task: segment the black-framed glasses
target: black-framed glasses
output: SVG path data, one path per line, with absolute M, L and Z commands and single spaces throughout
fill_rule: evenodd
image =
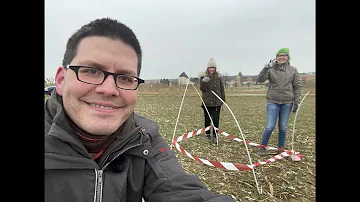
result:
M 102 84 L 109 75 L 112 75 L 114 79 L 116 86 L 121 89 L 128 90 L 136 90 L 138 87 L 138 85 L 145 82 L 144 80 L 134 76 L 123 74 L 118 74 L 105 71 L 93 67 L 81 66 L 75 66 L 67 65 L 66 68 L 68 68 L 74 71 L 76 75 L 78 80 L 84 83 L 98 85 Z
M 279 55 L 276 57 L 287 57 L 287 55 Z

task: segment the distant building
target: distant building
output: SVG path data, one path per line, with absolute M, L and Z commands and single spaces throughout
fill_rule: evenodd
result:
M 185 72 L 182 72 L 179 77 L 178 80 L 178 84 L 179 86 L 183 86 L 187 84 L 187 82 L 190 84 L 194 84 L 194 82 L 189 81 L 189 77 L 187 76 Z
M 220 75 L 223 79 L 224 84 L 226 88 L 229 87 L 234 88 L 241 87 L 245 85 L 266 85 L 270 82 L 267 80 L 261 83 L 257 82 L 256 77 L 257 79 L 257 75 L 248 75 L 244 76 L 240 71 L 238 74 L 233 76 L 225 75 Z M 167 79 L 172 86 L 185 86 L 189 80 L 189 84 L 199 85 L 200 81 L 200 73 L 198 77 L 193 77 L 189 79 L 189 78 L 185 72 L 182 72 L 179 76 L 178 78 L 171 79 Z M 301 79 L 304 82 L 311 81 L 315 81 L 316 73 L 314 72 L 310 72 L 306 73 L 300 73 Z M 145 85 L 153 86 L 154 85 L 159 85 L 161 80 L 162 79 L 151 79 L 145 81 Z M 45 82 L 50 82 L 45 79 Z

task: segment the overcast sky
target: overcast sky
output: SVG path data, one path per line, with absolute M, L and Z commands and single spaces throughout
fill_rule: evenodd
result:
M 83 25 L 97 18 L 108 17 L 114 18 L 129 26 L 136 34 L 142 47 L 143 53 L 142 71 L 140 77 L 144 79 L 176 79 L 183 72 L 192 77 L 197 76 L 200 71 L 204 71 L 210 58 L 214 58 L 220 72 L 231 76 L 236 75 L 240 72 L 244 75 L 257 75 L 268 61 L 275 57 L 277 50 L 283 47 L 289 47 L 291 56 L 291 63 L 302 73 L 315 71 L 315 0 L 172 0 L 84 0 L 45 0 L 45 61 L 44 74 L 45 78 L 55 77 L 56 70 L 61 65 L 67 41 L 70 36 Z

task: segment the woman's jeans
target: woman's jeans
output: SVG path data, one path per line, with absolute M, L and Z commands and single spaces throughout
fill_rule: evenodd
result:
M 271 135 L 276 125 L 276 121 L 278 120 L 278 148 L 284 148 L 287 132 L 287 128 L 290 115 L 292 108 L 293 103 L 287 104 L 277 104 L 269 102 L 267 102 L 266 109 L 266 126 L 263 133 L 262 138 L 262 143 L 260 144 L 267 146 Z

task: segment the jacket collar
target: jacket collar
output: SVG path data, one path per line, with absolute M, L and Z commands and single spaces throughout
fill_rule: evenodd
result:
M 287 62 L 283 64 L 283 68 L 282 71 L 286 71 L 286 69 L 291 65 L 289 64 L 291 63 Z M 280 66 L 282 65 L 278 63 L 276 63 L 275 62 L 274 67 L 276 70 L 281 70 Z
M 64 159 L 59 159 L 62 161 L 68 161 L 67 165 L 63 163 L 59 165 L 68 166 L 74 166 L 71 160 L 75 157 L 77 158 L 81 156 L 94 162 L 84 146 L 81 142 L 73 128 L 70 126 L 69 119 L 63 107 L 62 97 L 55 92 L 45 101 L 45 151 L 46 155 L 50 155 L 48 161 L 48 167 L 52 165 L 53 166 L 57 164 L 50 153 L 62 155 Z M 114 141 L 106 150 L 98 162 L 103 162 L 107 159 L 103 156 L 107 156 L 116 151 L 124 151 L 130 143 L 137 144 L 141 144 L 142 139 L 139 132 L 142 129 L 136 123 L 133 112 L 123 125 L 124 126 L 115 131 L 117 137 Z M 79 166 L 81 166 L 80 162 Z

